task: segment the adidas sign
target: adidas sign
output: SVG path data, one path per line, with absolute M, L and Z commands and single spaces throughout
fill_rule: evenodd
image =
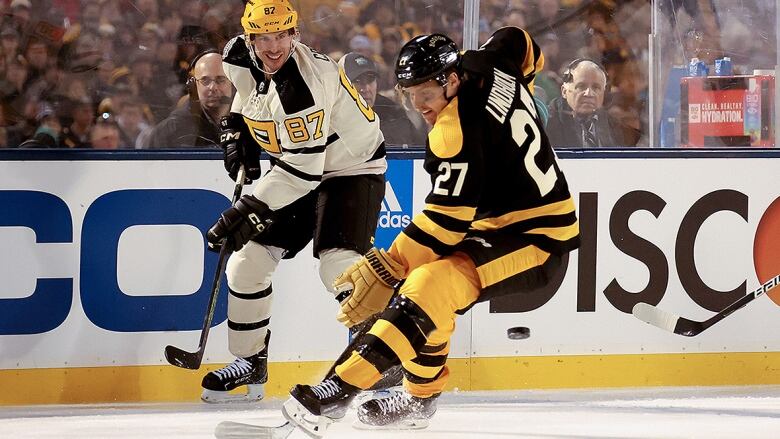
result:
M 378 224 L 378 228 L 400 228 L 402 229 L 409 225 L 411 221 L 411 216 L 403 213 L 402 207 L 398 199 L 390 182 L 387 182 L 385 196 L 381 208 Z

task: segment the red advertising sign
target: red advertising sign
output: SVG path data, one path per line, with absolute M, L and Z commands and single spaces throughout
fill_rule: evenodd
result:
M 681 80 L 681 146 L 690 147 L 744 146 L 774 147 L 774 77 L 766 75 L 748 76 L 698 77 L 686 77 Z

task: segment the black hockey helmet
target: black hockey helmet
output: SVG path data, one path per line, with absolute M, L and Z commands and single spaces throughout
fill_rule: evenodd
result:
M 408 87 L 423 83 L 429 80 L 434 79 L 442 85 L 446 84 L 446 74 L 448 70 L 456 67 L 460 59 L 460 54 L 456 43 L 443 34 L 419 35 L 406 43 L 401 49 L 395 67 L 395 73 L 398 85 L 402 87 Z

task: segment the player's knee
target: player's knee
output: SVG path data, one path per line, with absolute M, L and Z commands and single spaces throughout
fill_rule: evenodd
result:
M 320 252 L 319 255 L 320 262 L 319 267 L 319 275 L 322 282 L 328 291 L 334 294 L 333 284 L 334 280 L 348 268 L 362 257 L 360 254 L 353 250 L 341 249 L 328 249 Z
M 401 287 L 400 294 L 404 295 L 424 309 L 431 311 L 436 310 L 442 311 L 447 310 L 453 312 L 470 304 L 478 293 L 479 289 L 478 282 L 475 274 L 473 279 L 464 273 L 465 269 L 462 265 L 462 258 L 456 257 L 447 257 L 424 265 L 412 271 Z
M 413 270 L 401 286 L 400 293 L 417 304 L 422 305 L 426 300 L 430 300 L 432 294 L 439 294 L 437 274 L 440 270 L 436 270 L 432 263 Z
M 226 276 L 229 288 L 234 291 L 242 293 L 251 293 L 263 290 L 270 286 L 272 275 L 282 256 L 282 249 L 264 246 L 253 242 L 250 242 L 239 251 L 232 254 L 228 260 L 226 267 Z

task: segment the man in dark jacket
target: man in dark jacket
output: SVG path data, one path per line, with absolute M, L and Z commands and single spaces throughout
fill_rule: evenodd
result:
M 546 128 L 551 144 L 555 147 L 610 147 L 635 146 L 641 134 L 636 130 L 624 125 L 608 114 L 604 106 L 607 83 L 606 73 L 601 66 L 590 60 L 578 59 L 569 64 L 563 76 L 564 83 L 561 87 L 562 96 L 551 101 L 549 105 L 549 118 Z
M 224 74 L 221 55 L 215 51 L 209 51 L 194 58 L 194 62 L 190 71 L 190 78 L 187 82 L 189 96 L 185 103 L 175 110 L 165 119 L 155 126 L 150 135 L 148 148 L 209 147 L 219 147 L 219 122 L 222 117 L 228 114 L 233 93 L 231 83 Z
M 339 62 L 349 79 L 366 102 L 380 117 L 380 128 L 388 145 L 393 146 L 400 145 L 419 146 L 424 147 L 426 134 L 414 126 L 404 110 L 399 104 L 377 92 L 377 69 L 375 63 L 370 59 L 355 52 L 350 52 L 343 56 Z

